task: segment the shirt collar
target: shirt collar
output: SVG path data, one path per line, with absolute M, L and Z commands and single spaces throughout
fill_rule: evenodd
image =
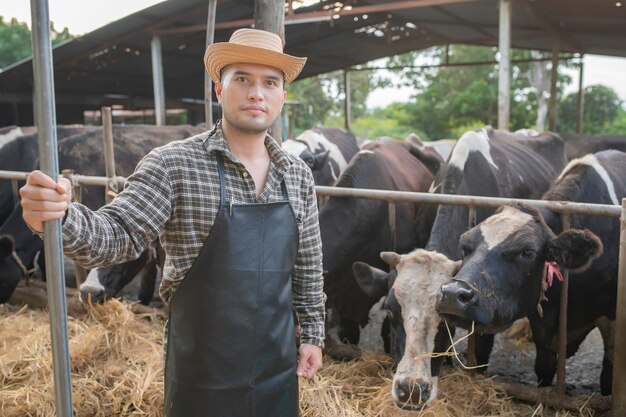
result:
M 204 142 L 205 147 L 210 154 L 216 151 L 222 152 L 224 156 L 236 163 L 241 163 L 231 152 L 227 141 L 224 136 L 220 119 L 214 126 L 213 130 L 208 135 Z M 292 161 L 287 152 L 282 149 L 275 139 L 268 134 L 265 139 L 264 145 L 268 151 L 271 160 L 276 166 L 279 172 L 283 173 L 287 171 L 291 165 Z

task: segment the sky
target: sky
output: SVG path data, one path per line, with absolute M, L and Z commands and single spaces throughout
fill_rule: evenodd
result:
M 112 0 L 102 1 L 80 0 L 48 0 L 50 18 L 54 23 L 55 29 L 59 31 L 67 27 L 72 34 L 78 35 L 86 33 L 122 17 L 165 0 Z M 592 55 L 585 55 L 584 60 L 584 67 L 583 86 L 603 84 L 613 88 L 622 100 L 626 101 L 626 58 L 620 58 Z M 381 88 L 371 93 L 367 101 L 368 107 L 385 106 L 395 101 L 408 101 L 414 93 L 411 89 Z M 14 17 L 30 25 L 30 2 L 26 0 L 1 0 L 0 5 L 0 15 L 7 21 Z M 566 93 L 576 91 L 578 84 L 578 71 L 573 71 L 571 74 L 573 81 Z

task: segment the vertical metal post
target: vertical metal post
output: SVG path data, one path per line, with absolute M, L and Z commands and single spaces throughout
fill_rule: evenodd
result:
M 205 69 L 204 71 L 204 84 L 205 116 L 205 121 L 207 129 L 211 129 L 213 125 L 212 101 L 212 81 Z M 208 7 L 207 20 L 206 41 L 205 48 L 214 43 L 214 39 L 216 8 L 217 0 L 208 0 Z
M 67 325 L 67 315 L 61 231 L 61 220 L 53 220 L 44 222 L 44 244 L 46 269 L 48 274 L 47 285 L 48 302 L 50 318 L 54 385 L 57 416 L 69 417 L 73 416 L 70 366 Z M 54 179 L 58 177 L 59 172 L 58 163 L 56 126 L 56 115 L 54 101 L 54 80 L 48 4 L 47 0 L 31 0 L 33 63 L 33 72 L 35 88 L 35 106 L 37 117 L 39 153 L 41 170 Z
M 622 199 L 622 212 L 620 220 L 620 244 L 618 277 L 617 292 L 617 300 L 614 347 L 613 368 L 612 401 L 612 412 L 614 417 L 621 417 L 626 415 L 626 372 L 623 372 L 626 366 L 626 262 L 626 199 Z
M 350 77 L 349 70 L 345 69 L 343 72 L 344 78 L 344 88 L 345 92 L 344 107 L 345 129 L 350 130 L 351 124 L 350 126 L 351 118 L 351 92 Z
M 558 76 L 559 54 L 559 49 L 560 47 L 558 37 L 553 46 L 552 55 L 551 83 L 550 93 L 549 110 L 549 130 L 555 132 L 557 128 L 557 86 Z
M 101 111 L 102 113 L 103 143 L 105 166 L 105 174 L 108 179 L 108 184 L 105 188 L 105 204 L 110 203 L 118 192 L 117 180 L 115 181 L 116 172 L 115 167 L 115 161 L 113 141 L 112 122 L 111 107 L 102 107 Z
M 499 24 L 499 50 L 500 54 L 499 71 L 498 96 L 498 129 L 509 130 L 510 108 L 510 83 L 511 61 L 511 11 L 512 7 L 511 0 L 499 0 L 500 7 Z
M 581 54 L 581 58 L 579 66 L 579 83 L 578 87 L 577 108 L 577 133 L 581 134 L 583 130 L 584 110 L 584 93 L 583 84 L 584 66 L 583 57 Z
M 568 289 L 569 285 L 569 273 L 566 269 L 563 273 L 563 280 L 561 288 L 560 300 L 559 323 L 559 329 L 557 367 L 557 376 L 556 391 L 557 401 L 562 405 L 565 396 L 566 362 L 567 330 Z M 571 228 L 571 215 L 566 213 L 561 213 L 561 224 L 563 232 Z
M 473 367 L 477 365 L 476 353 L 475 340 L 475 334 L 473 334 L 468 337 L 467 344 L 467 367 Z M 477 218 L 476 212 L 476 208 L 471 205 L 468 209 L 468 230 L 476 226 Z
M 166 111 L 165 102 L 164 83 L 163 66 L 161 42 L 159 36 L 153 36 L 151 43 L 152 73 L 153 73 L 153 85 L 155 108 L 155 118 L 157 126 L 161 126 L 166 124 Z
M 396 251 L 397 243 L 396 224 L 397 226 L 396 213 L 396 203 L 393 201 L 388 201 L 388 219 L 390 231 L 390 238 L 391 250 Z

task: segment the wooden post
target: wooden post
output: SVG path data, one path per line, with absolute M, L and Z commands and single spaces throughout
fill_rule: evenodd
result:
M 499 32 L 499 50 L 500 54 L 499 71 L 498 96 L 498 129 L 509 130 L 510 108 L 510 92 L 511 50 L 511 11 L 512 7 L 511 0 L 499 0 L 500 7 Z
M 158 127 L 166 124 L 166 112 L 165 103 L 164 82 L 163 67 L 161 43 L 159 36 L 153 36 L 151 43 L 152 71 L 153 75 L 153 84 L 155 111 L 155 120 Z
M 622 199 L 622 212 L 620 222 L 620 243 L 617 294 L 617 300 L 614 347 L 613 368 L 612 403 L 612 412 L 613 417 L 621 417 L 626 415 L 626 372 L 623 372 L 626 366 L 626 263 L 626 199 Z
M 211 129 L 213 125 L 212 100 L 212 81 L 205 68 L 204 73 L 204 84 L 205 116 L 205 121 L 207 129 Z M 206 41 L 205 48 L 212 44 L 214 40 L 215 21 L 217 0 L 209 0 L 207 18 Z
M 579 81 L 577 103 L 577 133 L 581 134 L 583 130 L 584 116 L 584 94 L 583 83 L 584 67 L 583 56 L 582 54 L 579 66 Z
M 344 107 L 345 129 L 350 130 L 351 112 L 351 92 L 350 77 L 349 70 L 345 69 L 343 72 L 344 78 L 344 88 L 345 92 Z
M 555 132 L 557 128 L 557 86 L 558 76 L 559 54 L 559 40 L 557 39 L 553 45 L 552 56 L 551 83 L 550 93 L 549 110 L 549 131 Z
M 559 404 L 563 404 L 565 396 L 566 364 L 567 330 L 568 289 L 569 285 L 569 272 L 566 270 L 562 271 L 563 279 L 560 296 L 559 329 L 557 367 L 556 398 Z M 571 215 L 566 213 L 561 213 L 561 222 L 562 230 L 567 230 L 571 228 Z
M 284 23 L 285 6 L 284 1 L 264 0 L 255 0 L 255 11 L 254 16 L 255 24 L 255 28 L 275 33 L 279 35 L 283 41 L 283 45 L 285 44 Z M 279 115 L 270 129 L 270 133 L 281 145 L 283 138 L 282 119 Z

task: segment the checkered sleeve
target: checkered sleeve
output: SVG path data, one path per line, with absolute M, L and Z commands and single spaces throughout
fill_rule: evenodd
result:
M 133 174 L 128 178 L 124 189 L 111 203 L 94 212 L 83 205 L 76 203 L 70 205 L 67 216 L 63 224 L 64 253 L 85 267 L 89 268 L 127 261 L 138 257 L 159 234 L 170 215 L 171 209 L 170 187 L 166 164 L 157 148 L 141 160 Z
M 323 347 L 324 335 L 325 303 L 326 297 L 323 291 L 322 262 L 322 250 L 318 216 L 318 210 L 312 174 L 307 169 L 306 200 L 306 212 L 302 221 L 302 225 L 297 256 L 292 275 L 293 289 L 293 304 L 297 314 L 301 332 L 301 343 L 311 344 Z

